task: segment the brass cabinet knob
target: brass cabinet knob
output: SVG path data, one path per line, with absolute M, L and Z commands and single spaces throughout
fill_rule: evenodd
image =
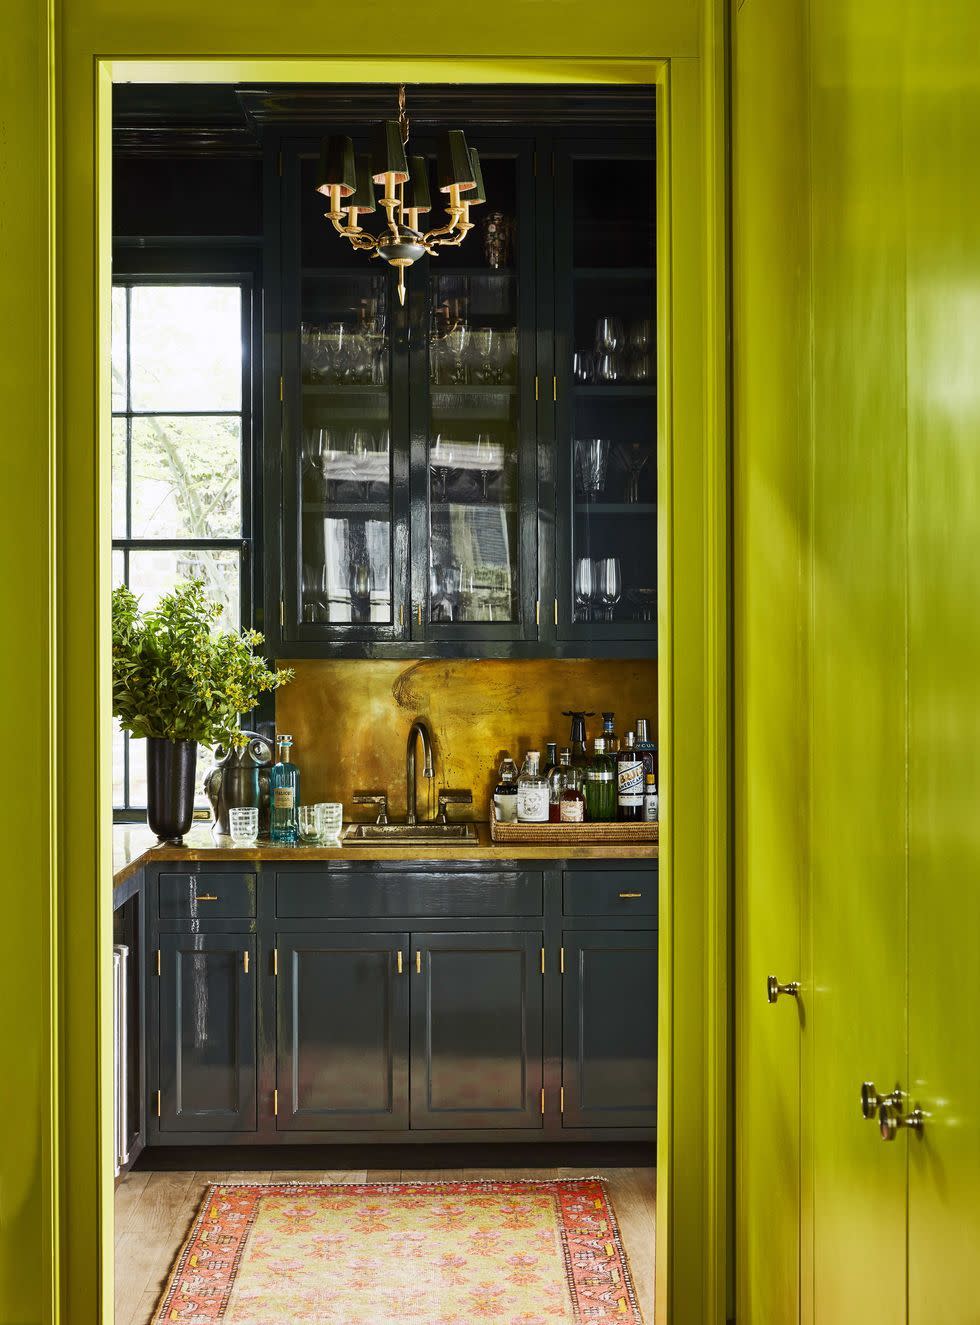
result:
M 862 1117 L 866 1120 L 873 1120 L 877 1114 L 880 1138 L 886 1141 L 894 1141 L 902 1127 L 912 1129 L 921 1134 L 925 1119 L 923 1111 L 917 1107 L 906 1113 L 904 1107 L 906 1096 L 898 1084 L 891 1093 L 879 1095 L 873 1082 L 867 1081 L 862 1084 L 861 1093 Z
M 767 980 L 767 1000 L 769 1004 L 776 1004 L 780 995 L 786 995 L 794 997 L 798 997 L 801 987 L 799 981 L 791 981 L 783 984 L 779 983 L 778 978 L 774 975 L 768 975 Z

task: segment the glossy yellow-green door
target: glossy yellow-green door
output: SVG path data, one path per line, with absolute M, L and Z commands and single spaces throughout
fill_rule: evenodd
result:
M 796 1325 L 800 1317 L 800 1060 L 807 994 L 801 937 L 806 868 L 807 754 L 805 616 L 806 479 L 809 453 L 808 244 L 805 81 L 802 77 L 804 9 L 780 0 L 753 0 L 733 6 L 733 49 L 734 489 L 736 888 L 736 1318 L 747 1325 Z M 774 1006 L 766 1000 L 767 976 L 804 983 L 799 1001 L 783 995 Z
M 806 1043 L 805 1146 L 812 1159 L 809 1243 L 813 1325 L 901 1324 L 905 1319 L 905 1137 L 886 1143 L 860 1112 L 860 1084 L 868 1078 L 885 1092 L 906 1078 L 906 578 L 905 275 L 900 96 L 901 4 L 815 0 L 810 9 L 810 77 L 813 385 L 812 439 L 811 812 L 812 863 L 810 936 L 812 972 Z
M 980 1317 L 980 850 L 980 172 L 977 155 L 980 138 L 980 9 L 975 0 L 947 0 L 941 7 L 916 3 L 909 44 L 905 125 L 907 162 L 910 599 L 910 966 L 909 1015 L 910 1100 L 927 1114 L 921 1137 L 909 1137 L 909 1325 L 973 1325 Z

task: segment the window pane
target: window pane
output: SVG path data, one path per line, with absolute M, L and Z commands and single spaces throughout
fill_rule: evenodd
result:
M 131 288 L 131 408 L 140 411 L 239 411 L 242 405 L 241 289 L 237 286 L 140 286 Z
M 221 628 L 239 630 L 241 620 L 240 593 L 240 553 L 236 550 L 139 550 L 130 551 L 130 587 L 140 599 L 142 610 L 155 606 L 162 594 L 173 588 L 177 583 L 197 578 L 204 579 L 208 596 L 223 605 L 223 615 L 218 624 Z
M 144 809 L 147 801 L 146 750 L 145 740 L 129 738 L 130 783 L 129 808 L 136 809 Z M 194 805 L 196 809 L 210 809 L 210 803 L 204 791 L 204 779 L 212 765 L 212 756 L 209 748 L 199 744 L 197 756 Z M 124 804 L 121 792 L 114 803 L 118 805 Z
M 241 532 L 241 421 L 236 417 L 135 417 L 132 422 L 132 538 L 191 538 L 238 537 Z
M 112 418 L 111 476 L 112 482 L 112 533 L 114 538 L 126 538 L 126 418 Z
M 112 291 L 111 363 L 112 379 L 112 411 L 125 411 L 127 404 L 127 389 L 126 368 L 127 364 L 126 345 L 126 292 L 124 287 L 115 286 Z
M 126 737 L 117 720 L 113 720 L 112 753 L 113 805 L 120 806 L 125 804 L 125 747 Z
M 123 551 L 118 549 L 113 549 L 111 559 L 111 571 L 112 587 L 115 588 L 125 583 L 125 557 Z

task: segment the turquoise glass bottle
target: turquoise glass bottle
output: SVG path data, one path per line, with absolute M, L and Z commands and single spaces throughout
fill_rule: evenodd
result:
M 289 845 L 297 845 L 299 838 L 300 770 L 291 760 L 293 739 L 291 735 L 278 735 L 277 740 L 278 758 L 270 773 L 270 838 L 272 842 Z

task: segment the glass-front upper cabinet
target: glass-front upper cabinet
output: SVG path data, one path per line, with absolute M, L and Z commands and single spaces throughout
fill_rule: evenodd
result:
M 412 519 L 414 623 L 428 639 L 499 640 L 535 638 L 537 632 L 536 475 L 534 300 L 533 168 L 531 146 L 502 144 L 470 135 L 470 144 L 480 150 L 486 202 L 471 208 L 472 229 L 458 247 L 447 247 L 418 264 L 413 292 L 423 296 L 412 304 L 412 370 L 413 490 L 419 492 Z M 435 161 L 429 156 L 431 196 L 437 201 Z
M 285 517 L 282 578 L 284 635 L 297 640 L 395 640 L 407 637 L 408 413 L 404 382 L 399 393 L 396 344 L 405 342 L 407 321 L 394 293 L 390 268 L 353 251 L 323 216 L 329 204 L 316 190 L 317 143 L 284 154 L 284 172 L 288 172 L 283 211 L 283 440 L 282 499 Z
M 558 634 L 563 640 L 656 640 L 657 594 L 657 373 L 655 262 L 656 234 L 653 136 L 648 154 L 641 147 L 575 147 L 556 154 L 556 223 L 557 523 Z

